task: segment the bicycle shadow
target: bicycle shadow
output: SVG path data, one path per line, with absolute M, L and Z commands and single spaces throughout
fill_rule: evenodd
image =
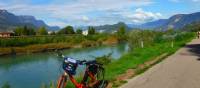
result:
M 200 44 L 191 44 L 184 46 L 190 50 L 188 50 L 191 54 L 192 52 L 192 55 L 198 56 L 198 59 L 196 60 L 200 61 Z

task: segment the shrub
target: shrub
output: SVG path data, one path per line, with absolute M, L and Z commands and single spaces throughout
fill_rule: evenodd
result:
M 96 57 L 96 61 L 99 63 L 103 64 L 104 65 L 109 65 L 107 64 L 111 63 L 111 59 L 113 59 L 111 57 L 112 53 L 107 54 L 109 55 L 99 56 L 101 57 Z

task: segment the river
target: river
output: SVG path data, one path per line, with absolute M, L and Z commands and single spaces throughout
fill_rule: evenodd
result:
M 0 57 L 0 88 L 4 85 L 8 84 L 13 88 L 40 88 L 42 84 L 48 84 L 53 81 L 55 83 L 58 78 L 61 73 L 62 75 L 61 63 L 62 65 L 62 59 L 57 57 L 55 53 L 51 52 L 48 52 L 44 53 L 39 53 L 22 55 L 12 56 L 4 56 Z M 89 48 L 75 49 L 64 50 L 63 53 L 66 56 L 72 57 L 76 59 L 83 60 L 83 59 L 88 60 L 93 60 L 94 58 L 95 57 L 105 55 L 112 52 L 112 57 L 113 59 L 117 59 L 124 53 L 128 51 L 128 45 L 126 44 L 117 44 L 119 45 L 109 46 L 93 47 Z M 81 67 L 77 69 L 77 73 L 79 73 L 83 71 L 83 67 Z

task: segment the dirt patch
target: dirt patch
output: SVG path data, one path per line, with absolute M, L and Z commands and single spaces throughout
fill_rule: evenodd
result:
M 133 69 L 128 69 L 126 72 L 126 73 L 119 75 L 113 83 L 111 87 L 108 88 L 110 88 L 114 87 L 112 86 L 117 87 L 127 82 L 126 80 L 132 78 L 135 74 L 135 70 Z
M 107 87 L 105 88 L 112 88 L 113 84 L 114 83 L 109 83 Z
M 103 41 L 103 44 L 106 45 L 110 45 L 117 44 L 119 42 L 117 38 L 115 37 L 109 37 L 107 40 Z
M 133 69 L 128 69 L 126 72 L 126 73 L 119 75 L 116 80 L 122 81 L 120 80 L 125 80 L 131 77 L 135 74 L 135 70 Z
M 166 53 L 165 53 L 161 55 L 152 60 L 145 63 L 145 66 L 151 66 L 155 64 L 163 59 L 170 54 Z

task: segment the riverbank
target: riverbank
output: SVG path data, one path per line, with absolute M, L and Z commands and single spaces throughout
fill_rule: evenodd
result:
M 96 40 L 97 39 L 93 40 L 89 39 L 81 41 L 76 43 L 72 42 L 62 42 L 56 43 L 40 44 L 34 44 L 25 46 L 11 47 L 1 47 L 0 50 L 0 56 L 6 55 L 10 55 L 27 54 L 33 53 L 46 52 L 53 51 L 57 49 L 65 49 L 80 48 L 84 48 L 97 46 L 108 45 L 118 44 L 119 42 L 117 38 L 118 37 L 112 36 L 107 36 L 103 38 L 99 38 Z
M 171 42 L 166 42 L 156 43 L 150 46 L 142 48 L 135 48 L 134 51 L 130 51 L 130 52 L 122 56 L 119 60 L 115 61 L 114 61 L 105 67 L 106 69 L 106 79 L 111 81 L 110 82 L 109 88 L 118 87 L 123 84 L 127 82 L 127 79 L 129 79 L 144 72 L 145 71 L 150 68 L 157 63 L 161 61 L 167 57 L 168 56 L 174 53 L 179 49 L 184 46 L 185 46 L 185 44 L 191 41 L 194 37 L 192 34 L 188 34 L 191 36 L 185 35 L 183 35 L 182 39 L 178 38 L 174 43 L 173 47 L 171 46 Z

